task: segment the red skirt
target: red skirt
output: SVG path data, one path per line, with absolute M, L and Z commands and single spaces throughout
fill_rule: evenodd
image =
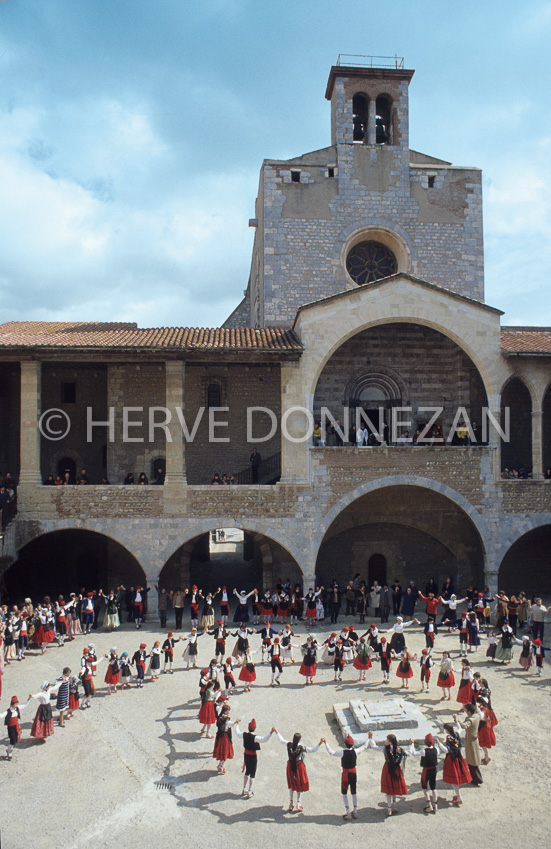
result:
M 496 744 L 496 739 L 495 734 L 491 725 L 487 719 L 486 724 L 479 730 L 478 735 L 478 741 L 480 746 L 486 748 L 493 748 Z
M 273 607 L 271 604 L 267 606 L 263 603 L 261 605 L 261 615 L 267 619 L 271 618 L 273 614 Z
M 38 708 L 30 733 L 33 738 L 42 739 L 54 735 L 54 722 L 53 718 L 43 723 L 39 718 L 40 708 Z
M 413 670 L 410 663 L 408 670 L 404 671 L 399 664 L 395 674 L 402 679 L 409 679 L 413 677 Z
M 448 784 L 462 786 L 460 785 L 471 783 L 472 779 L 469 768 L 465 760 L 461 755 L 459 758 L 454 758 L 449 754 L 447 754 L 444 762 L 443 771 L 443 781 Z
M 226 734 L 224 734 L 215 741 L 212 757 L 218 760 L 223 761 L 234 758 L 234 751 L 232 742 L 228 738 Z
M 455 680 L 453 672 L 450 672 L 447 678 L 443 679 L 440 673 L 437 680 L 437 686 L 444 688 L 450 688 L 455 686 Z
M 300 792 L 305 792 L 309 790 L 309 783 L 307 771 L 304 763 L 301 760 L 296 766 L 296 778 L 293 776 L 290 763 L 287 764 L 287 781 L 288 789 Z
M 198 718 L 200 723 L 204 725 L 213 725 L 216 721 L 216 716 L 214 708 L 214 704 L 211 700 L 207 700 L 202 703 L 199 713 Z
M 306 613 L 306 618 L 313 620 L 317 619 L 316 618 L 316 608 L 311 609 L 307 606 Z
M 306 677 L 313 677 L 316 675 L 317 663 L 309 666 L 305 665 L 304 661 L 303 661 L 299 670 L 300 674 Z
M 69 697 L 69 709 L 74 710 L 79 709 L 80 701 L 78 693 L 70 692 Z
M 289 608 L 284 608 L 278 607 L 277 610 L 277 616 L 280 618 L 287 618 L 289 615 Z
M 245 664 L 241 669 L 239 676 L 239 680 L 248 683 L 256 681 L 256 672 L 254 669 L 250 671 Z
M 49 643 L 55 641 L 55 633 L 53 629 L 48 630 L 44 630 L 43 626 L 39 625 L 35 631 L 33 637 L 33 642 L 39 645 L 43 643 Z
M 408 794 L 408 790 L 401 768 L 397 767 L 391 775 L 388 765 L 385 761 L 381 775 L 381 792 L 386 795 L 397 796 L 403 796 Z
M 371 668 L 372 664 L 371 660 L 368 656 L 365 662 L 361 661 L 358 655 L 357 655 L 353 663 L 353 668 L 360 670 L 367 670 Z
M 106 672 L 104 680 L 108 685 L 118 685 L 120 678 L 120 670 L 115 673 L 112 672 L 112 667 L 109 665 Z
M 474 694 L 471 681 L 469 679 L 461 681 L 459 687 L 456 700 L 460 703 L 465 704 L 472 703 Z

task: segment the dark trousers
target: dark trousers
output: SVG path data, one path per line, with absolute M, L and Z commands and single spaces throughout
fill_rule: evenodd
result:
M 544 622 L 533 622 L 532 627 L 533 639 L 538 639 L 543 640 L 544 630 Z
M 175 626 L 176 630 L 181 630 L 182 628 L 183 608 L 181 607 L 177 607 L 173 609 L 175 610 Z
M 346 616 L 355 614 L 355 601 L 353 600 L 348 600 L 347 598 L 346 607 L 346 612 L 345 614 Z
M 167 622 L 167 611 L 165 610 L 159 610 L 159 613 L 161 622 L 161 626 L 162 628 L 166 628 Z
M 480 770 L 478 766 L 475 766 L 468 764 L 471 775 L 473 786 L 480 786 L 483 782 L 482 776 Z
M 331 619 L 331 623 L 337 623 L 340 607 L 338 607 L 330 606 Z
M 395 598 L 393 597 L 392 601 L 393 603 L 393 615 L 398 615 L 400 611 L 401 597 Z

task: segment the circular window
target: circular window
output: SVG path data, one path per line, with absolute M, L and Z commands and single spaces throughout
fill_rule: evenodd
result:
M 365 241 L 357 244 L 351 249 L 347 257 L 346 266 L 348 273 L 359 286 L 368 283 L 396 274 L 398 268 L 396 257 L 384 244 L 374 241 Z

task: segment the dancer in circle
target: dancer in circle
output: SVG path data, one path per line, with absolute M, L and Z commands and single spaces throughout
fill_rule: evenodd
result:
M 299 673 L 305 677 L 305 685 L 314 683 L 314 677 L 316 676 L 317 666 L 317 654 L 318 644 L 314 637 L 310 635 L 307 639 L 306 643 L 302 645 L 303 655 L 303 660 L 300 668 Z
M 297 732 L 294 735 L 292 741 L 287 741 L 275 728 L 279 741 L 286 746 L 288 758 L 286 774 L 287 776 L 287 784 L 289 791 L 289 804 L 288 811 L 292 813 L 295 809 L 298 813 L 303 811 L 302 798 L 302 793 L 309 791 L 309 781 L 304 759 L 305 754 L 317 752 L 321 744 L 325 742 L 324 738 L 320 739 L 319 743 L 313 747 L 309 747 L 301 745 L 301 734 Z M 297 795 L 296 802 L 296 810 L 294 803 L 294 795 L 295 791 Z
M 341 758 L 341 765 L 342 769 L 341 778 L 341 793 L 345 809 L 344 820 L 349 820 L 352 815 L 352 819 L 357 819 L 357 775 L 356 771 L 357 755 L 364 751 L 368 746 L 368 741 L 357 748 L 354 748 L 354 740 L 349 733 L 344 741 L 345 747 L 334 750 L 330 748 L 325 739 L 323 739 L 327 751 L 329 755 Z M 350 813 L 348 798 L 348 791 L 350 791 L 353 807 Z
M 34 695 L 29 695 L 29 701 L 33 699 L 39 702 L 38 708 L 33 723 L 30 734 L 34 738 L 45 742 L 48 737 L 53 736 L 54 732 L 54 728 L 53 713 L 50 701 L 51 692 L 55 689 L 47 680 L 42 683 L 40 692 Z
M 387 735 L 385 744 L 381 746 L 376 745 L 373 740 L 373 731 L 368 731 L 368 746 L 383 752 L 385 760 L 381 775 L 381 792 L 386 796 L 388 816 L 396 812 L 397 799 L 408 794 L 408 790 L 401 767 L 402 762 L 408 753 L 398 745 L 396 736 L 392 734 Z
M 244 762 L 243 766 L 244 776 L 243 790 L 241 795 L 247 798 L 251 798 L 254 794 L 253 790 L 253 786 L 256 775 L 258 760 L 258 755 L 261 745 L 269 741 L 273 733 L 275 733 L 275 728 L 272 728 L 270 732 L 262 737 L 255 734 L 256 728 L 256 720 L 253 718 L 248 725 L 248 729 L 245 733 L 240 731 L 239 724 L 235 724 L 235 731 L 238 737 L 243 737 L 244 755 Z
M 442 688 L 443 694 L 440 700 L 451 700 L 451 688 L 455 686 L 455 679 L 454 675 L 455 669 L 448 652 L 443 652 L 438 675 L 437 684 L 438 687 Z
M 356 646 L 356 656 L 353 665 L 359 672 L 359 681 L 365 681 L 367 672 L 372 666 L 371 659 L 369 653 L 370 649 L 366 642 L 364 637 L 361 637 L 358 644 Z
M 219 774 L 225 774 L 225 762 L 229 759 L 233 759 L 234 753 L 232 738 L 232 728 L 242 720 L 238 719 L 233 721 L 230 718 L 230 707 L 226 702 L 222 707 L 216 719 L 217 730 L 212 757 L 218 761 L 218 765 L 217 770 Z
M 436 813 L 438 809 L 438 793 L 436 787 L 437 768 L 438 756 L 438 749 L 432 734 L 428 733 L 424 739 L 425 747 L 416 751 L 414 747 L 414 741 L 410 738 L 410 748 L 407 755 L 415 755 L 419 756 L 422 769 L 421 784 L 426 803 L 424 811 L 428 813 L 432 812 Z
M 401 654 L 396 674 L 401 680 L 402 683 L 399 687 L 409 689 L 409 679 L 413 677 L 413 671 L 411 663 L 411 659 L 416 660 L 418 656 L 414 655 L 412 659 L 412 657 L 407 650 L 404 649 Z
M 442 752 L 446 753 L 443 770 L 443 781 L 453 787 L 453 804 L 458 807 L 463 801 L 460 790 L 461 785 L 472 783 L 470 771 L 467 763 L 461 753 L 460 726 L 456 721 L 455 725 L 451 723 L 447 723 L 443 726 L 446 733 L 445 741 L 442 743 L 437 739 L 438 744 Z
M 461 678 L 458 690 L 457 697 L 458 702 L 465 705 L 471 703 L 473 703 L 475 694 L 473 687 L 473 682 L 474 678 L 472 669 L 467 659 L 463 658 L 461 662 Z

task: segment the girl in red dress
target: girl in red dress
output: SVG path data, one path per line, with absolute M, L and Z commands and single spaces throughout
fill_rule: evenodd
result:
M 230 720 L 230 706 L 225 702 L 216 721 L 217 729 L 216 737 L 212 757 L 218 760 L 218 773 L 225 774 L 225 761 L 234 758 L 234 751 L 232 741 L 232 727 L 241 721 L 240 719 L 233 721 Z
M 288 758 L 286 774 L 287 778 L 287 784 L 289 791 L 289 812 L 295 811 L 294 802 L 294 792 L 297 792 L 296 811 L 303 812 L 303 807 L 301 801 L 302 793 L 309 791 L 309 783 L 307 771 L 304 762 L 304 755 L 307 753 L 313 753 L 317 751 L 322 743 L 326 741 L 322 738 L 318 744 L 312 747 L 308 747 L 300 745 L 301 737 L 301 733 L 295 733 L 291 742 L 287 741 L 275 728 L 279 741 L 286 746 Z
M 484 688 L 479 696 L 478 702 L 483 718 L 479 725 L 478 739 L 480 747 L 483 749 L 484 756 L 480 762 L 485 765 L 490 762 L 489 749 L 496 746 L 496 739 L 494 731 L 494 727 L 498 724 L 497 718 L 491 706 L 490 697 L 490 691 Z
M 402 682 L 400 686 L 409 689 L 409 679 L 413 677 L 413 671 L 411 663 L 411 656 L 405 648 L 401 654 L 396 674 L 401 680 Z M 417 655 L 414 655 L 413 660 L 417 659 Z
M 369 648 L 363 636 L 356 647 L 356 656 L 352 665 L 359 671 L 359 681 L 366 681 L 366 672 L 373 666 L 369 654 Z
M 305 684 L 313 684 L 317 669 L 317 650 L 318 646 L 317 642 L 312 636 L 308 636 L 307 641 L 302 647 L 304 654 L 302 664 L 298 672 L 306 678 Z
M 241 670 L 239 676 L 239 680 L 245 682 L 244 692 L 251 692 L 251 685 L 256 679 L 256 673 L 252 657 L 253 652 L 248 647 L 243 656 Z M 257 649 L 254 653 L 256 653 Z
M 51 704 L 50 703 L 50 696 L 52 688 L 47 680 L 42 683 L 40 693 L 29 696 L 29 700 L 32 698 L 38 701 L 39 705 L 35 716 L 31 730 L 31 736 L 44 742 L 49 736 L 53 736 L 54 732 L 54 724 Z
M 448 784 L 452 785 L 454 791 L 453 802 L 454 806 L 459 806 L 463 801 L 461 796 L 460 787 L 465 784 L 471 783 L 472 779 L 469 768 L 465 760 L 461 754 L 461 747 L 460 734 L 461 728 L 458 723 L 454 726 L 452 723 L 448 723 L 443 726 L 446 733 L 445 743 L 443 745 L 437 738 L 437 742 L 441 751 L 446 753 L 443 770 L 443 781 Z
M 396 811 L 397 797 L 408 795 L 408 789 L 402 771 L 401 764 L 405 757 L 407 757 L 407 752 L 398 745 L 396 736 L 392 734 L 387 735 L 386 741 L 384 746 L 377 746 L 373 741 L 373 731 L 368 731 L 368 747 L 383 751 L 385 760 L 381 775 L 381 792 L 386 795 L 388 814 L 390 816 Z
M 109 654 L 104 656 L 109 658 L 106 672 L 104 680 L 108 687 L 108 695 L 112 694 L 113 688 L 115 693 L 117 692 L 117 687 L 120 680 L 120 666 L 116 648 L 112 648 Z
M 216 722 L 216 715 L 214 706 L 215 698 L 214 681 L 210 681 L 203 693 L 201 697 L 201 706 L 198 718 L 201 724 L 202 722 L 201 734 L 212 740 L 214 735 L 210 733 L 211 728 Z
M 457 701 L 462 704 L 474 703 L 475 699 L 475 692 L 473 688 L 474 675 L 471 667 L 467 659 L 463 658 L 461 662 L 462 663 L 461 674 L 461 679 L 457 695 Z
M 455 686 L 454 667 L 448 652 L 443 652 L 437 682 L 438 687 L 442 688 L 443 694 L 440 700 L 451 700 L 451 688 Z

